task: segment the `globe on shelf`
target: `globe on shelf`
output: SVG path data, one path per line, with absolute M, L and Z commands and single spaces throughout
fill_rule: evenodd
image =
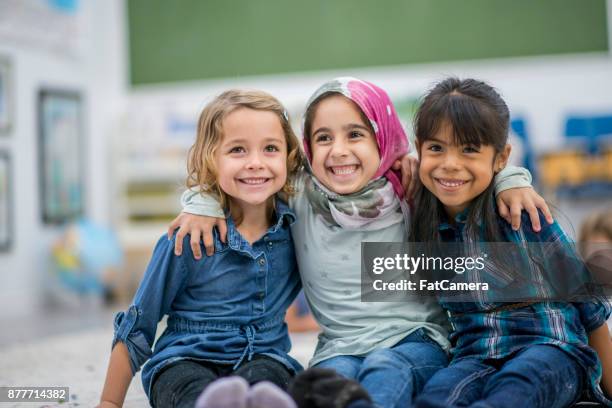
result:
M 72 224 L 68 225 L 61 235 L 52 245 L 51 252 L 53 274 L 53 280 L 64 289 L 74 294 L 81 295 L 98 295 L 106 297 L 112 296 L 113 290 L 111 282 L 116 281 L 116 276 L 119 272 L 123 261 L 123 254 L 118 239 L 113 231 L 83 218 Z

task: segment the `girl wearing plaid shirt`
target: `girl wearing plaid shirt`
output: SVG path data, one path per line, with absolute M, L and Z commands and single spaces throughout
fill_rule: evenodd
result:
M 609 396 L 612 391 L 612 344 L 606 323 L 611 311 L 608 302 L 593 298 L 579 303 L 559 302 L 528 302 L 509 304 L 475 302 L 450 302 L 441 297 L 440 303 L 448 312 L 453 328 L 450 338 L 452 344 L 450 365 L 436 373 L 428 382 L 416 402 L 417 407 L 469 406 L 474 407 L 566 407 L 577 401 L 584 392 L 606 405 L 610 405 L 601 389 Z M 510 151 L 507 139 L 509 124 L 509 111 L 504 101 L 494 89 L 479 80 L 449 78 L 439 83 L 428 93 L 420 107 L 415 120 L 415 130 L 420 161 L 419 176 L 422 184 L 417 193 L 410 237 L 412 242 L 531 242 L 554 246 L 558 249 L 557 256 L 544 260 L 546 271 L 553 273 L 575 258 L 565 249 L 569 240 L 557 223 L 541 222 L 542 231 L 535 233 L 528 222 L 522 222 L 519 230 L 512 229 L 496 211 L 492 183 L 494 176 L 505 167 Z M 516 268 L 516 262 L 507 265 Z

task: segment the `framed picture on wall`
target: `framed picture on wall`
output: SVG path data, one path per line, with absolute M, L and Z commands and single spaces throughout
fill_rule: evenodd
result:
M 81 95 L 77 92 L 44 89 L 39 92 L 39 173 L 42 218 L 45 223 L 58 224 L 73 220 L 83 215 L 84 211 L 84 142 L 83 105 Z
M 11 204 L 12 200 L 11 191 L 11 179 L 10 158 L 8 153 L 0 150 L 0 251 L 6 251 L 10 248 L 12 240 L 12 208 Z
M 12 69 L 10 61 L 7 57 L 0 56 L 0 134 L 8 132 L 12 126 L 13 101 L 12 98 L 13 94 L 12 89 L 13 85 L 12 80 Z

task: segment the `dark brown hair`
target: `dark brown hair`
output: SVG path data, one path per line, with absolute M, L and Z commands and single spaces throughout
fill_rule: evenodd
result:
M 483 82 L 473 79 L 461 79 L 450 77 L 435 85 L 425 96 L 418 110 L 414 121 L 415 135 L 420 147 L 426 141 L 434 137 L 441 127 L 448 124 L 452 130 L 457 145 L 492 145 L 497 153 L 502 152 L 507 142 L 509 126 L 509 111 L 507 105 L 495 89 Z M 419 182 L 415 198 L 415 210 L 411 222 L 410 241 L 417 242 L 440 241 L 438 227 L 445 218 L 443 206 L 437 198 Z M 475 241 L 479 241 L 483 231 L 486 241 L 501 241 L 502 237 L 495 208 L 493 180 L 486 190 L 475 198 L 469 210 L 466 223 L 466 233 Z M 479 225 L 484 229 L 481 233 Z

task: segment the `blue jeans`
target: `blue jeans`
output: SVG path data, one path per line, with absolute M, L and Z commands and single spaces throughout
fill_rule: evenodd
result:
M 495 408 L 513 407 L 546 408 L 567 407 L 578 400 L 584 387 L 585 375 L 579 364 L 568 354 L 553 346 L 545 345 L 535 345 L 526 348 L 517 354 L 506 360 L 485 360 L 468 357 L 451 362 L 448 368 L 438 371 L 426 385 L 416 402 L 417 408 L 466 407 Z
M 429 338 L 423 329 L 418 329 L 391 348 L 374 350 L 364 357 L 358 356 L 339 356 L 328 359 L 316 365 L 316 367 L 332 369 L 342 376 L 358 381 L 370 395 L 376 407 L 387 408 L 406 407 L 411 406 L 413 400 L 433 374 L 447 365 L 448 361 L 447 355 L 437 343 Z

